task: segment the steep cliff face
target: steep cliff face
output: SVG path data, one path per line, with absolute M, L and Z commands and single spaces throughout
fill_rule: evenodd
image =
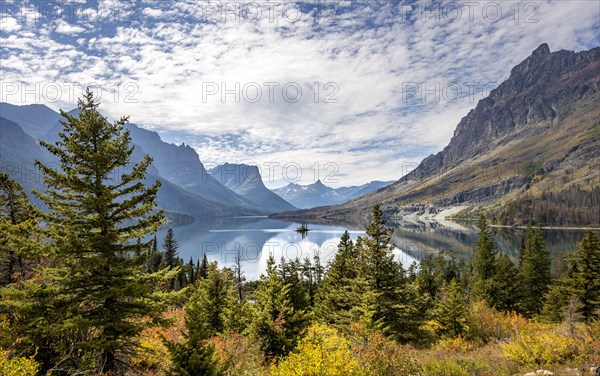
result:
M 557 191 L 574 187 L 586 189 L 600 186 L 600 47 L 577 53 L 569 51 L 550 52 L 548 45 L 542 44 L 524 61 L 512 69 L 510 76 L 484 99 L 460 121 L 449 144 L 440 152 L 424 159 L 418 167 L 387 188 L 351 201 L 346 204 L 297 214 L 324 217 L 363 216 L 370 206 L 379 203 L 391 211 L 402 205 L 424 203 L 441 206 L 471 204 L 489 204 L 531 193 L 546 191 Z
M 276 213 L 297 209 L 293 205 L 271 191 L 264 185 L 260 172 L 257 166 L 253 166 L 242 164 L 232 164 L 226 163 L 215 168 L 209 171 L 210 175 L 219 182 L 256 205 L 263 211 L 267 213 Z
M 237 205 L 244 208 L 253 210 L 255 214 L 265 213 L 254 203 L 231 190 L 211 176 L 202 163 L 196 151 L 189 145 L 176 145 L 164 142 L 156 132 L 146 130 L 133 124 L 128 124 L 127 128 L 131 132 L 132 142 L 139 146 L 147 153 L 153 157 L 153 164 L 158 170 L 160 176 L 172 183 L 198 196 L 208 200 L 220 202 L 229 206 Z
M 535 127 L 546 128 L 558 127 L 572 112 L 578 110 L 577 102 L 597 96 L 600 82 L 600 47 L 578 53 L 565 50 L 551 53 L 547 44 L 542 44 L 524 61 L 512 69 L 510 77 L 495 89 L 460 121 L 449 144 L 439 153 L 426 158 L 419 167 L 403 178 L 400 182 L 415 179 L 423 179 L 474 158 L 516 139 L 522 132 Z

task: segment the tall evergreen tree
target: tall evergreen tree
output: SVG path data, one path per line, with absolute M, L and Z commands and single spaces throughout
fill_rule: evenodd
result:
M 178 247 L 179 249 L 178 243 L 175 239 L 173 229 L 169 228 L 166 233 L 165 238 L 163 242 L 163 266 L 173 268 L 178 266 Z
M 151 245 L 147 262 L 148 266 L 147 268 L 147 272 L 150 273 L 156 272 L 160 270 L 162 262 L 162 252 L 159 251 L 156 236 L 154 236 Z
M 315 302 L 315 315 L 316 319 L 338 326 L 344 326 L 357 319 L 355 309 L 360 306 L 361 302 L 362 291 L 358 288 L 356 280 L 358 275 L 357 270 L 357 266 L 358 259 L 353 242 L 350 238 L 348 231 L 345 231 L 340 240 L 337 253 L 329 265 L 316 297 Z
M 496 260 L 497 252 L 494 243 L 493 235 L 484 216 L 481 215 L 477 225 L 479 232 L 479 237 L 474 252 L 474 256 L 472 261 L 473 273 L 473 293 L 477 299 L 485 299 L 489 303 L 492 298 L 493 282 L 493 278 L 496 273 Z
M 0 238 L 0 285 L 5 285 L 16 281 L 14 273 L 18 270 L 23 273 L 23 256 L 30 252 L 37 243 L 32 239 L 32 235 L 37 225 L 36 210 L 30 203 L 22 188 L 21 184 L 9 178 L 8 175 L 0 171 L 0 232 L 2 235 Z
M 209 341 L 212 332 L 210 320 L 207 309 L 206 302 L 202 295 L 205 293 L 200 289 L 194 293 L 185 307 L 185 325 L 186 329 L 183 342 L 173 342 L 165 341 L 171 356 L 172 367 L 168 375 L 179 376 L 194 376 L 198 375 L 211 376 L 222 375 L 217 364 L 213 357 L 214 351 L 214 347 Z
M 503 253 L 498 256 L 496 267 L 496 273 L 493 278 L 491 298 L 489 302 L 492 307 L 502 311 L 515 311 L 518 307 L 520 288 L 518 278 L 518 269 L 512 261 L 506 254 Z
M 194 283 L 197 279 L 195 266 L 192 257 L 190 257 L 190 259 L 187 265 L 186 266 L 186 285 L 193 285 Z
M 286 354 L 294 348 L 304 328 L 299 323 L 305 322 L 304 312 L 295 311 L 290 301 L 290 286 L 283 283 L 275 265 L 274 257 L 268 256 L 266 274 L 261 274 L 258 290 L 254 293 L 256 302 L 252 306 L 252 320 L 248 328 L 249 333 L 260 345 L 262 351 L 270 358 Z
M 391 241 L 392 229 L 385 227 L 385 222 L 381 208 L 377 204 L 372 211 L 372 217 L 366 228 L 367 237 L 359 237 L 356 246 L 358 252 L 361 277 L 366 279 L 368 287 L 365 291 L 365 295 L 371 303 L 367 304 L 368 309 L 372 314 L 371 322 L 381 322 L 383 327 L 388 334 L 400 340 L 411 340 L 417 333 L 422 317 L 419 313 L 422 301 L 415 287 L 407 283 L 402 265 L 394 259 L 393 248 Z
M 223 312 L 227 304 L 228 295 L 231 291 L 231 287 L 233 284 L 233 278 L 229 269 L 219 269 L 216 262 L 209 263 L 207 278 L 203 279 L 199 281 L 197 297 L 196 295 L 198 311 L 203 311 L 202 315 L 206 318 L 207 330 L 211 336 L 223 332 L 224 328 L 223 317 Z
M 521 288 L 521 309 L 523 314 L 530 317 L 539 313 L 544 303 L 543 298 L 548 290 L 551 282 L 551 262 L 550 255 L 544 245 L 544 239 L 542 230 L 540 226 L 533 228 L 529 226 L 526 231 L 526 241 L 521 263 L 519 267 L 519 281 Z
M 283 257 L 279 266 L 281 278 L 283 283 L 288 286 L 289 293 L 288 296 L 292 306 L 296 312 L 305 311 L 309 310 L 310 302 L 309 291 L 307 291 L 307 287 L 303 283 L 301 279 L 302 270 L 299 259 L 291 260 L 287 263 Z
M 578 243 L 578 251 L 569 258 L 570 267 L 569 276 L 566 282 L 570 293 L 579 303 L 579 310 L 585 322 L 589 322 L 600 317 L 600 241 L 595 233 L 587 230 L 582 241 Z
M 198 275 L 201 279 L 207 278 L 208 275 L 209 263 L 205 252 L 203 255 L 202 261 L 199 268 Z
M 126 354 L 135 343 L 138 335 L 144 328 L 162 321 L 164 296 L 155 295 L 155 289 L 160 279 L 164 278 L 164 273 L 144 274 L 146 257 L 151 241 L 138 241 L 157 230 L 163 219 L 163 214 L 154 210 L 159 182 L 147 188 L 143 182 L 152 158 L 147 156 L 139 163 L 130 165 L 133 149 L 129 132 L 124 129 L 127 117 L 111 124 L 100 113 L 90 90 L 78 103 L 79 115 L 75 117 L 61 110 L 64 119 L 59 141 L 54 144 L 40 143 L 58 158 L 60 166 L 55 168 L 36 161 L 44 174 L 44 180 L 48 188 L 45 194 L 38 194 L 48 206 L 50 212 L 43 214 L 51 264 L 42 271 L 43 280 L 48 281 L 53 291 L 50 309 L 60 313 L 61 322 L 43 329 L 61 338 L 75 329 L 81 334 L 72 341 L 72 348 L 67 358 L 78 356 L 96 360 L 96 371 L 121 375 L 124 369 L 122 363 L 127 361 Z
M 162 268 L 167 268 L 171 270 L 181 265 L 178 256 L 178 243 L 175 238 L 173 230 L 169 228 L 166 233 L 165 238 L 163 242 L 162 263 Z M 167 290 L 171 291 L 179 289 L 181 286 L 180 279 L 182 274 L 178 272 L 175 276 L 167 281 Z
M 468 306 L 462 289 L 457 280 L 452 280 L 446 288 L 443 296 L 434 312 L 435 320 L 440 324 L 442 334 L 446 336 L 453 337 L 459 336 L 465 332 L 468 313 Z

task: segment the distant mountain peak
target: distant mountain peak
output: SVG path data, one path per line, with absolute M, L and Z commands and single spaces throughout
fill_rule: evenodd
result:
M 390 186 L 337 207 L 330 207 L 300 214 L 323 217 L 363 215 L 376 203 L 384 203 L 386 210 L 394 211 L 405 205 L 429 202 L 439 206 L 462 205 L 484 205 L 508 202 L 524 195 L 537 195 L 541 192 L 570 192 L 581 187 L 597 187 L 600 181 L 596 172 L 600 157 L 599 139 L 597 135 L 598 103 L 600 96 L 600 47 L 578 52 L 563 50 L 552 52 L 544 42 L 519 64 L 512 68 L 510 77 L 497 87 L 460 121 L 449 144 L 441 151 L 424 159 L 419 166 Z
M 225 163 L 208 171 L 212 177 L 249 201 L 256 205 L 264 211 L 270 213 L 274 213 L 295 210 L 296 207 L 265 187 L 258 167 L 255 165 Z
M 531 56 L 532 58 L 537 59 L 541 57 L 543 57 L 550 54 L 550 49 L 548 44 L 546 43 L 542 43 L 541 45 L 536 48 L 533 52 Z

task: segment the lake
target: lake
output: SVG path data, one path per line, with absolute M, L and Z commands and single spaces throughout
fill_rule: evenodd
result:
M 277 262 L 282 256 L 289 259 L 313 257 L 317 251 L 324 265 L 331 260 L 336 253 L 339 240 L 344 231 L 348 230 L 353 241 L 366 234 L 362 225 L 327 223 L 308 223 L 310 230 L 305 237 L 295 231 L 301 224 L 262 217 L 247 217 L 245 218 L 223 218 L 207 222 L 195 222 L 189 225 L 173 228 L 175 237 L 179 245 L 179 255 L 186 263 L 191 258 L 195 261 L 202 258 L 205 252 L 209 261 L 217 261 L 220 266 L 232 266 L 238 250 L 242 256 L 244 272 L 248 280 L 257 279 L 266 268 L 266 264 L 269 254 L 273 254 Z M 425 255 L 442 253 L 461 259 L 469 259 L 478 236 L 474 223 L 443 221 L 428 221 L 416 223 L 391 224 L 394 229 L 392 240 L 396 246 L 395 253 L 397 258 L 407 268 L 412 262 L 421 260 Z M 576 250 L 576 242 L 583 238 L 584 230 L 545 230 L 547 245 L 555 261 L 562 255 Z M 518 260 L 518 254 L 524 230 L 511 228 L 493 228 L 497 249 L 506 253 L 514 260 Z M 157 235 L 160 249 L 166 229 L 162 229 Z

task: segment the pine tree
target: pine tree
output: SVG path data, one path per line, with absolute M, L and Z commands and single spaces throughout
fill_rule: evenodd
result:
M 422 317 L 419 311 L 422 307 L 423 301 L 414 286 L 407 283 L 402 265 L 394 259 L 393 251 L 394 247 L 391 243 L 392 229 L 385 227 L 385 222 L 381 208 L 377 205 L 372 209 L 372 218 L 366 227 L 367 237 L 359 237 L 356 246 L 358 252 L 361 277 L 367 281 L 369 288 L 364 291 L 370 293 L 369 298 L 375 305 L 369 309 L 373 311 L 372 322 L 381 322 L 387 333 L 399 340 L 405 341 L 412 339 L 417 335 Z
M 559 323 L 563 321 L 564 317 L 564 310 L 569 302 L 569 292 L 562 280 L 558 280 L 550 287 L 544 298 L 544 304 L 540 313 L 541 321 L 549 323 Z
M 199 278 L 203 279 L 207 278 L 208 275 L 209 263 L 205 252 L 203 255 L 202 262 L 199 268 L 198 274 Z
M 238 290 L 235 283 L 230 284 L 227 292 L 224 306 L 221 313 L 221 318 L 223 325 L 223 333 L 226 335 L 232 333 L 243 333 L 248 324 L 248 319 L 247 314 L 250 310 L 249 303 L 242 298 L 241 302 L 239 299 Z
M 186 285 L 193 285 L 197 278 L 194 263 L 192 257 L 190 257 L 190 259 L 187 265 L 186 266 L 186 273 L 185 271 L 186 279 Z
M 492 298 L 493 282 L 493 278 L 496 273 L 496 260 L 497 252 L 494 243 L 493 235 L 483 215 L 481 215 L 478 224 L 479 236 L 472 261 L 473 273 L 473 294 L 479 299 L 485 300 L 489 303 Z
M 89 89 L 78 105 L 79 117 L 60 111 L 65 120 L 57 144 L 40 143 L 59 159 L 60 168 L 54 168 L 35 161 L 43 172 L 48 191 L 39 195 L 50 209 L 43 217 L 52 267 L 42 270 L 43 280 L 47 281 L 53 294 L 48 299 L 53 305 L 47 309 L 56 311 L 62 321 L 42 329 L 46 334 L 60 338 L 75 331 L 79 334 L 71 339 L 72 349 L 68 356 L 96 360 L 96 371 L 117 374 L 123 373 L 126 352 L 135 345 L 137 336 L 145 328 L 162 320 L 164 296 L 155 295 L 156 286 L 165 273 L 149 274 L 143 273 L 150 242 L 139 241 L 157 230 L 163 219 L 163 213 L 154 211 L 159 182 L 147 188 L 142 182 L 152 159 L 147 155 L 140 163 L 129 165 L 133 150 L 129 132 L 124 130 L 125 118 L 111 124 L 98 111 L 98 105 Z M 38 353 L 43 353 L 46 349 L 40 348 Z
M 18 269 L 22 274 L 23 270 L 23 256 L 32 253 L 31 251 L 37 244 L 32 237 L 37 225 L 37 219 L 36 210 L 29 201 L 23 190 L 21 184 L 9 178 L 8 175 L 0 171 L 0 233 L 3 235 L 0 238 L 0 285 L 5 285 L 17 281 L 14 274 Z
M 170 270 L 174 269 L 180 265 L 178 255 L 178 244 L 174 236 L 173 229 L 169 228 L 166 233 L 165 238 L 163 242 L 162 263 L 162 268 L 167 268 Z M 168 280 L 167 283 L 167 290 L 170 291 L 177 290 L 180 284 L 180 273 L 177 273 L 175 277 Z
M 358 259 L 353 242 L 350 238 L 348 231 L 345 231 L 340 240 L 337 253 L 328 268 L 315 299 L 315 308 L 314 310 L 316 319 L 337 326 L 345 326 L 357 319 L 354 309 L 360 306 L 361 302 L 362 290 L 358 288 L 357 277 L 357 265 Z
M 438 268 L 439 262 L 434 261 L 433 255 L 428 255 L 420 261 L 418 270 L 416 273 L 416 283 L 420 293 L 425 294 L 430 301 L 435 300 L 439 291 L 444 283 L 443 271 Z
M 279 267 L 280 274 L 282 281 L 288 288 L 289 292 L 288 296 L 292 307 L 297 312 L 301 311 L 306 312 L 310 306 L 310 301 L 309 292 L 301 280 L 302 268 L 298 259 L 287 262 L 282 257 Z
M 494 275 L 490 300 L 489 302 L 490 306 L 502 311 L 515 311 L 518 307 L 520 287 L 518 281 L 518 269 L 506 254 L 502 253 L 498 257 L 496 265 L 496 274 Z
M 208 273 L 206 278 L 199 281 L 197 297 L 196 298 L 197 310 L 203 312 L 202 314 L 206 319 L 206 327 L 210 335 L 215 335 L 224 331 L 223 312 L 227 305 L 228 295 L 232 292 L 231 288 L 233 285 L 233 277 L 229 269 L 220 270 L 216 262 L 211 262 L 208 267 Z
M 163 267 L 173 268 L 177 266 L 178 250 L 178 243 L 175 239 L 173 229 L 169 228 L 166 233 L 165 238 L 163 242 Z
M 582 241 L 578 243 L 578 251 L 569 258 L 570 268 L 569 277 L 566 282 L 570 293 L 579 303 L 579 310 L 585 322 L 589 322 L 600 317 L 600 241 L 595 233 L 587 230 Z
M 532 228 L 530 225 L 526 231 L 526 241 L 521 263 L 519 269 L 519 281 L 521 288 L 521 308 L 522 313 L 529 317 L 539 313 L 544 303 L 543 298 L 548 290 L 551 280 L 551 262 L 549 252 L 545 249 L 543 233 L 541 227 Z
M 148 273 L 153 273 L 159 271 L 161 267 L 162 261 L 162 252 L 159 251 L 156 236 L 154 236 L 147 261 L 148 265 L 147 270 Z
M 190 299 L 185 308 L 185 326 L 187 331 L 184 335 L 184 341 L 180 343 L 165 341 L 173 364 L 169 374 L 175 376 L 194 376 L 198 375 L 213 376 L 222 375 L 216 362 L 213 357 L 214 351 L 214 347 L 209 341 L 211 334 L 211 328 L 210 319 L 207 315 L 207 308 L 204 300 L 202 296 L 202 290 L 197 290 Z
M 442 328 L 441 331 L 445 336 L 454 337 L 462 335 L 466 328 L 466 324 L 468 313 L 468 307 L 464 293 L 461 287 L 456 280 L 452 280 L 446 288 L 443 298 L 439 301 L 438 306 L 435 310 L 434 315 L 436 320 Z
M 304 312 L 295 312 L 289 298 L 290 290 L 289 286 L 284 284 L 276 268 L 272 255 L 268 258 L 266 273 L 260 276 L 259 286 L 255 293 L 255 302 L 252 306 L 252 320 L 248 328 L 248 332 L 260 345 L 261 349 L 267 357 L 271 358 L 286 354 L 294 348 L 304 328 L 296 324 L 304 321 Z

